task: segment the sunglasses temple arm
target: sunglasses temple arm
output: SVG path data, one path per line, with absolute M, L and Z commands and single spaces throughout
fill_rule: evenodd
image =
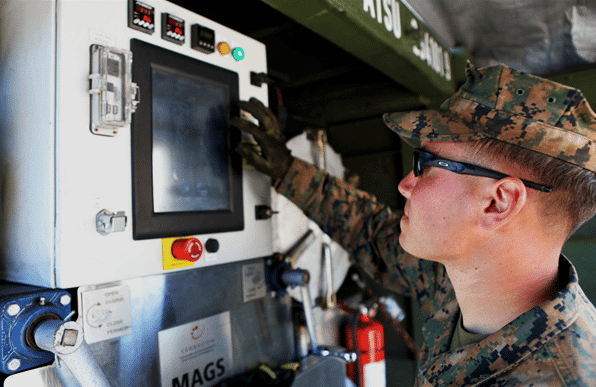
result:
M 501 179 L 510 176 L 502 173 L 485 169 L 480 169 L 475 167 L 471 165 L 464 165 L 466 170 L 465 173 L 467 174 L 481 176 L 492 177 L 497 179 Z M 520 179 L 526 186 L 540 191 L 548 193 L 548 192 L 552 192 L 552 188 L 547 186 L 535 183 L 524 179 Z M 464 164 L 462 163 L 453 163 L 456 164 Z
M 552 192 L 552 188 L 550 187 L 535 183 L 522 179 L 520 179 L 525 185 L 531 188 L 544 192 L 549 193 L 547 192 Z

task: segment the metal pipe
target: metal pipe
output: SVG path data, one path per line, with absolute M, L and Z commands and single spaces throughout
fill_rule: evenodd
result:
M 310 279 L 310 275 L 307 270 L 297 269 L 285 269 L 281 274 L 281 279 L 283 283 L 287 286 L 291 287 L 300 286 L 300 287 L 304 286 L 308 286 Z
M 327 141 L 325 129 L 321 128 L 312 129 L 313 139 L 316 151 L 315 161 L 315 165 L 319 168 L 325 170 L 327 169 L 326 150 L 326 145 Z
M 293 267 L 296 261 L 304 252 L 312 242 L 315 238 L 314 234 L 312 229 L 309 229 L 288 251 L 285 255 L 285 260 Z
M 310 338 L 311 344 L 311 350 L 315 353 L 317 353 L 319 348 L 315 327 L 314 318 L 312 310 L 312 304 L 308 285 L 300 286 L 300 289 L 302 300 L 306 323 Z
M 41 348 L 56 354 L 62 363 L 66 364 L 69 370 L 74 376 L 81 387 L 110 387 L 110 384 L 95 359 L 85 341 L 82 327 L 74 321 L 47 320 L 36 327 L 34 333 L 35 343 Z M 60 373 L 62 367 L 56 368 Z
M 337 301 L 333 286 L 333 278 L 332 257 L 330 243 L 324 242 L 322 246 L 323 248 L 323 252 L 324 266 L 326 281 L 325 297 L 323 305 L 326 308 L 331 308 L 335 307 Z

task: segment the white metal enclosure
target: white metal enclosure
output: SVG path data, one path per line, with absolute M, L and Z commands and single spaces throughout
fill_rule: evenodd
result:
M 148 0 L 143 2 L 155 9 L 155 33 L 149 34 L 129 27 L 129 0 L 7 0 L 1 2 L 0 59 L 0 85 L 2 89 L 0 147 L 2 194 L 0 230 L 2 251 L 0 277 L 7 280 L 48 287 L 64 288 L 110 282 L 165 272 L 161 239 L 134 240 L 132 236 L 131 140 L 130 125 L 122 127 L 115 136 L 95 136 L 90 130 L 90 47 L 95 44 L 129 51 L 132 38 L 238 73 L 239 98 L 244 101 L 254 96 L 267 104 L 267 88 L 251 85 L 250 72 L 266 73 L 266 52 L 263 44 L 166 1 Z M 219 250 L 200 259 L 185 269 L 215 265 L 271 255 L 271 219 L 255 220 L 255 205 L 270 205 L 270 179 L 250 169 L 243 169 L 244 230 L 194 236 L 204 244 L 209 237 L 219 241 Z M 227 42 L 231 48 L 242 47 L 245 54 L 241 60 L 235 60 L 232 55 L 208 54 L 190 48 L 191 25 L 196 23 L 213 30 L 216 42 Z M 124 231 L 102 236 L 96 229 L 96 215 L 103 209 L 113 213 L 124 212 L 128 220 Z M 186 41 L 181 45 L 161 37 L 161 15 L 166 13 L 184 20 Z

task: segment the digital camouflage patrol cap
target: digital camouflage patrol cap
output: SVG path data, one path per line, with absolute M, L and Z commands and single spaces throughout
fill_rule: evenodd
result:
M 467 81 L 453 96 L 444 102 L 438 110 L 388 113 L 383 116 L 384 120 L 388 127 L 397 133 L 407 142 L 415 147 L 420 147 L 420 140 L 433 141 L 472 141 L 489 137 L 545 154 L 596 172 L 596 116 L 580 90 L 532 75 L 520 72 L 503 65 L 499 65 L 483 68 L 477 68 L 468 62 L 466 69 Z

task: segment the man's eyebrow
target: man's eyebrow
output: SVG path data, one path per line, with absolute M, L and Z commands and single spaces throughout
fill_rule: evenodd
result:
M 431 154 L 437 158 L 445 158 L 445 157 L 433 152 L 426 147 L 424 146 L 420 146 L 422 147 L 417 148 L 423 151 Z M 448 159 L 447 157 L 446 159 Z

